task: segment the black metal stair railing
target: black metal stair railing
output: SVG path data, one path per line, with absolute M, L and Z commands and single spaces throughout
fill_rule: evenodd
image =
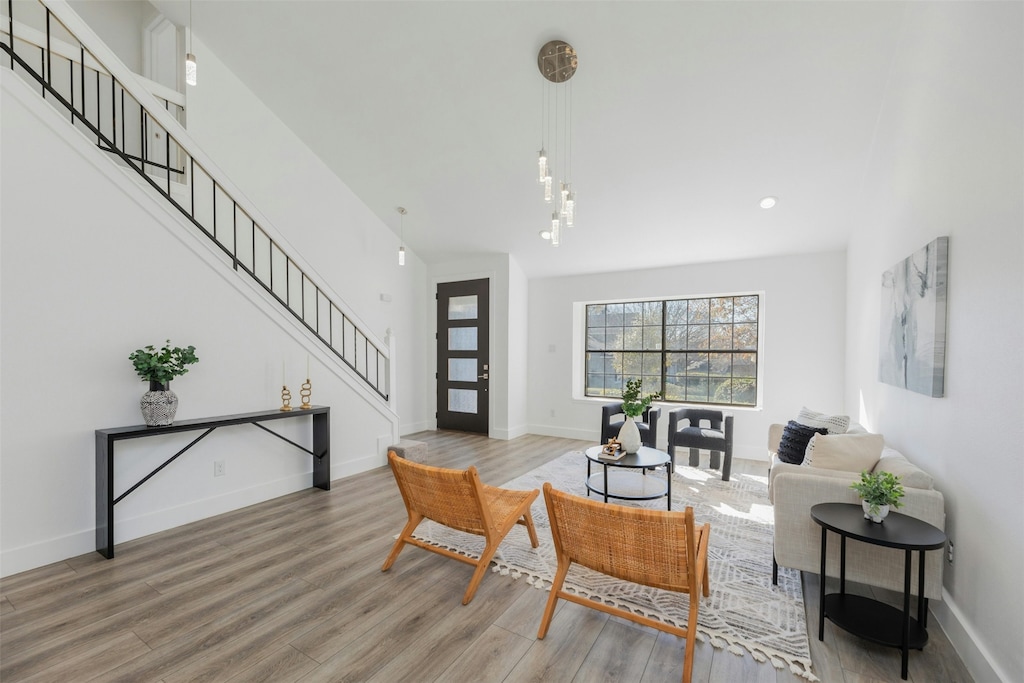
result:
M 334 354 L 383 399 L 389 399 L 389 359 L 387 353 L 374 343 L 310 276 L 282 248 L 179 141 L 183 136 L 168 129 L 122 84 L 40 0 L 7 0 L 0 32 L 10 68 L 41 90 L 42 97 L 68 116 L 71 123 L 91 139 L 117 163 L 137 172 L 144 180 L 219 248 L 235 271 L 247 274 L 292 314 Z M 185 112 L 180 102 L 156 96 L 173 119 L 180 122 Z

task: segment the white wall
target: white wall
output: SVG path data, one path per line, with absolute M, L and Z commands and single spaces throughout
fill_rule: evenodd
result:
M 147 24 L 158 14 L 155 8 L 148 2 L 125 2 L 121 0 L 69 0 L 67 4 L 82 17 L 129 69 L 138 74 L 143 74 L 143 27 Z
M 194 37 L 196 54 L 202 54 L 202 75 L 197 85 L 186 89 L 189 134 L 269 220 L 303 258 L 343 297 L 342 306 L 352 310 L 372 335 L 383 340 L 390 329 L 398 343 L 397 410 L 405 424 L 418 424 L 430 417 L 429 389 L 422 384 L 422 341 L 426 322 L 418 285 L 427 276 L 423 262 L 410 250 L 404 267 L 397 264 L 398 237 L 343 182 L 232 73 L 202 41 Z
M 528 392 L 527 379 L 529 336 L 529 282 L 524 272 L 514 258 L 510 257 L 509 261 L 508 310 L 508 427 L 509 439 L 529 433 L 528 418 Z
M 665 298 L 752 291 L 764 293 L 764 318 L 762 322 L 763 405 L 761 409 L 730 409 L 735 417 L 734 457 L 765 460 L 768 425 L 774 422 L 787 422 L 803 404 L 824 412 L 843 412 L 845 254 L 841 251 L 824 253 L 614 273 L 532 280 L 529 284 L 529 432 L 593 440 L 600 438 L 600 406 L 604 399 L 572 399 L 573 329 L 573 303 L 638 298 Z M 666 444 L 667 411 L 679 405 L 663 404 L 664 427 L 659 428 L 659 444 Z
M 910 3 L 902 45 L 893 66 L 889 95 L 879 120 L 874 155 L 867 171 L 848 259 L 847 405 L 860 408 L 860 418 L 933 475 L 946 500 L 947 531 L 955 546 L 954 563 L 945 567 L 945 601 L 931 605 L 977 681 L 1024 681 L 1024 588 L 1020 578 L 1024 563 L 1024 330 L 1024 209 L 1021 202 L 1024 183 L 1023 4 L 1019 3 Z M 939 235 L 949 235 L 949 259 L 945 398 L 931 398 L 883 384 L 877 380 L 881 273 Z
M 172 384 L 181 401 L 177 419 L 253 411 L 278 405 L 283 361 L 296 398 L 310 356 L 314 403 L 331 406 L 334 441 L 332 475 L 338 477 L 383 464 L 380 438 L 391 439 L 391 425 L 387 413 L 357 397 L 326 353 L 318 353 L 290 314 L 271 311 L 254 286 L 245 284 L 182 227 L 181 218 L 150 196 L 8 70 L 3 70 L 2 124 L 2 197 L 0 347 L 3 369 L 0 392 L 0 572 L 5 575 L 94 550 L 94 429 L 141 423 L 137 401 L 146 388 L 135 375 L 127 356 L 133 349 L 169 338 L 177 345 L 195 344 L 201 362 Z M 117 506 L 117 543 L 309 486 L 311 457 L 251 427 L 219 430 Z M 122 491 L 185 444 L 188 436 L 172 436 L 119 445 L 115 491 Z M 280 425 L 282 434 L 309 446 L 308 419 Z M 226 460 L 227 475 L 213 479 L 212 461 Z M 393 289 L 395 300 L 412 300 L 411 287 Z M 341 284 L 382 289 L 384 275 L 370 282 Z M 393 256 L 397 244 L 378 247 Z M 423 334 L 410 332 L 407 348 Z

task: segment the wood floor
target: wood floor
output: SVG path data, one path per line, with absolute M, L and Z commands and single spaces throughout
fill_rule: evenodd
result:
M 415 548 L 406 548 L 388 573 L 379 570 L 406 516 L 389 470 L 384 468 L 333 482 L 331 492 L 311 489 L 116 546 L 114 561 L 91 553 L 0 580 L 0 681 L 82 682 L 87 681 L 256 681 L 509 682 L 534 681 L 679 681 L 682 669 L 682 640 L 563 601 L 544 641 L 535 638 L 547 593 L 497 574 L 487 574 L 470 606 L 460 602 L 473 568 Z M 431 462 L 443 466 L 476 465 L 486 483 L 501 484 L 585 442 L 529 435 L 507 442 L 448 432 L 426 432 L 409 437 L 428 442 Z M 803 576 L 814 671 L 826 683 L 864 683 L 899 680 L 899 651 L 864 642 L 827 624 L 824 643 L 816 639 L 818 576 Z M 783 683 L 805 681 L 789 672 L 698 642 L 693 681 Z M 911 651 L 909 680 L 915 683 L 971 681 L 941 629 L 931 619 L 930 640 L 923 652 Z M 764 463 L 734 462 L 734 471 L 762 471 Z

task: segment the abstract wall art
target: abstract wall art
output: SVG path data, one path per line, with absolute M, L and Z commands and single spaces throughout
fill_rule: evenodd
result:
M 946 324 L 948 237 L 937 238 L 882 274 L 880 332 L 879 375 L 880 381 L 932 397 L 942 397 L 944 393 L 944 373 Z

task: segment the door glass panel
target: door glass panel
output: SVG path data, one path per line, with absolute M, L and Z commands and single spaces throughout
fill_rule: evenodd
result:
M 448 315 L 448 320 L 471 319 L 478 319 L 477 295 L 462 296 L 449 298 Z
M 476 382 L 478 378 L 477 375 L 477 359 L 449 358 L 448 381 L 465 382 Z
M 477 327 L 449 328 L 448 350 L 471 351 L 477 350 Z
M 448 389 L 448 411 L 455 412 L 477 414 L 477 397 L 478 393 L 476 390 L 460 389 Z

